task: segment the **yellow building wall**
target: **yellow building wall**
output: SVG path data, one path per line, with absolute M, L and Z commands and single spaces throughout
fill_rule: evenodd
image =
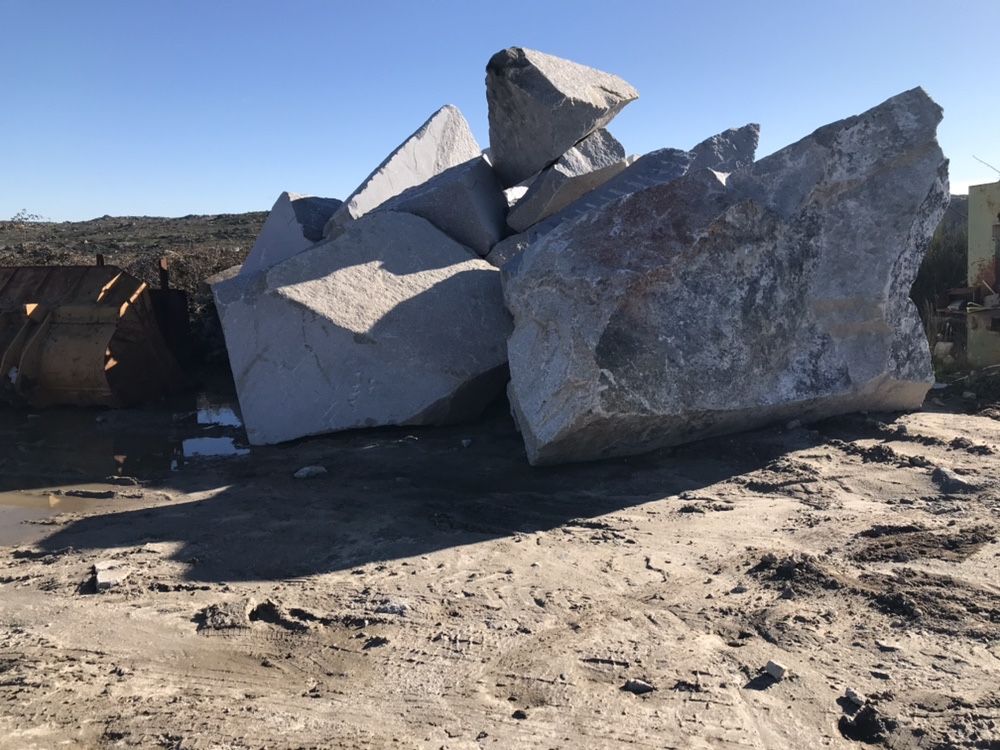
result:
M 1000 182 L 970 187 L 969 194 L 968 255 L 968 286 L 981 287 L 978 296 L 990 294 L 990 288 L 995 293 L 1000 293 L 1000 275 L 996 260 L 996 247 L 993 237 L 993 225 L 1000 223 Z M 993 317 L 1000 318 L 1000 309 L 993 311 L 972 312 L 968 316 L 967 358 L 971 367 L 983 367 L 1000 364 L 1000 330 L 991 330 L 1000 323 L 993 323 Z

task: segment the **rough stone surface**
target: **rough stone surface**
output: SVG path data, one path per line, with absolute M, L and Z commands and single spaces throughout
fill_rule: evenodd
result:
M 323 236 L 330 237 L 339 233 L 351 222 L 407 189 L 421 184 L 444 171 L 480 156 L 482 152 L 465 118 L 457 108 L 451 105 L 446 105 L 433 114 L 427 121 L 388 156 L 343 203 L 326 224 Z
M 448 169 L 424 183 L 409 189 L 382 204 L 378 210 L 389 210 L 410 213 L 426 219 L 454 240 L 476 251 L 482 257 L 507 233 L 505 225 L 507 202 L 500 184 L 489 162 L 480 155 L 462 164 Z
M 102 560 L 93 564 L 93 578 L 95 590 L 99 592 L 108 590 L 123 583 L 131 573 L 131 569 L 122 562 L 117 560 Z
M 591 133 L 609 123 L 625 105 L 638 98 L 638 92 L 619 77 L 563 59 L 528 49 L 512 47 L 495 54 L 488 63 L 486 77 L 491 159 L 505 186 L 511 186 L 543 169 Z
M 505 342 L 512 325 L 503 306 L 498 271 L 421 218 L 404 213 L 376 212 L 352 224 L 344 233 L 260 274 L 236 277 L 213 287 L 248 437 L 253 444 L 269 444 L 337 430 L 384 425 L 441 424 L 474 417 L 500 392 L 506 379 Z
M 327 470 L 325 467 L 317 465 L 309 465 L 302 467 L 293 473 L 293 478 L 298 479 L 309 479 L 327 475 Z
M 637 159 L 621 172 L 556 213 L 522 232 L 504 239 L 493 248 L 486 260 L 503 269 L 535 241 L 562 224 L 599 209 L 612 201 L 647 188 L 668 183 L 686 174 L 695 161 L 702 167 L 725 173 L 752 164 L 759 136 L 759 125 L 749 124 L 740 128 L 727 130 L 700 143 L 689 151 L 667 148 L 651 152 Z M 713 154 L 718 160 L 713 162 Z
M 942 111 L 921 89 L 914 88 L 865 113 L 821 128 L 806 138 L 727 177 L 705 169 L 622 198 L 557 228 L 529 247 L 519 259 L 517 273 L 504 275 L 505 297 L 516 323 L 509 344 L 511 378 L 509 396 L 532 463 L 540 464 L 624 455 L 794 418 L 809 420 L 857 410 L 899 410 L 919 407 L 933 379 L 927 343 L 908 293 L 920 262 L 948 201 L 947 164 L 934 137 Z
M 300 195 L 283 191 L 273 206 L 240 272 L 249 275 L 269 268 L 303 251 L 322 239 L 323 228 L 328 220 L 341 205 L 341 200 Z
M 209 291 L 213 285 L 232 278 L 238 275 L 242 269 L 242 264 L 237 264 L 205 278 L 199 285 L 199 290 Z
M 759 140 L 759 125 L 751 123 L 740 128 L 733 128 L 713 136 L 698 144 L 690 150 L 691 161 L 689 171 L 706 168 L 728 173 L 748 167 L 753 163 Z
M 551 166 L 542 171 L 530 184 L 526 192 L 517 202 L 507 217 L 507 223 L 513 230 L 520 232 L 560 210 L 624 170 L 628 164 L 623 146 L 606 130 L 602 128 L 588 136 L 565 153 Z
M 867 702 L 867 696 L 851 687 L 847 687 L 845 691 L 844 698 L 852 704 L 859 707 L 864 706 Z
M 773 660 L 769 660 L 765 667 L 765 672 L 772 678 L 777 681 L 781 681 L 786 675 L 788 671 L 786 666 Z
M 622 686 L 621 690 L 638 695 L 643 695 L 654 691 L 657 689 L 651 684 L 643 679 L 632 678 L 627 680 Z
M 249 613 L 253 606 L 253 602 L 244 598 L 238 600 L 213 604 L 206 607 L 199 612 L 197 616 L 199 630 L 213 630 L 244 629 L 252 627 L 249 617 Z
M 932 473 L 932 480 L 947 494 L 961 494 L 975 492 L 978 488 L 974 483 L 970 482 L 952 470 L 942 467 L 936 467 Z

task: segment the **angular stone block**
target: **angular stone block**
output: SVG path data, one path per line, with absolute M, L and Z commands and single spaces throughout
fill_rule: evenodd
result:
M 406 212 L 424 218 L 457 242 L 473 249 L 480 255 L 485 255 L 506 233 L 507 202 L 500 184 L 486 157 L 478 156 L 462 164 L 448 169 L 424 183 L 409 189 L 382 204 L 377 210 Z
M 505 186 L 511 186 L 547 167 L 592 132 L 607 125 L 623 107 L 638 97 L 638 92 L 621 78 L 574 62 L 525 48 L 512 47 L 494 54 L 487 66 L 487 91 L 491 160 Z
M 624 148 L 608 131 L 602 128 L 588 136 L 565 153 L 551 166 L 543 170 L 530 184 L 526 192 L 511 209 L 506 222 L 516 233 L 522 231 L 564 208 L 624 170 L 628 164 Z
M 489 262 L 509 273 L 515 270 L 512 263 L 526 248 L 543 236 L 565 222 L 601 208 L 610 202 L 650 187 L 668 183 L 686 174 L 693 163 L 722 172 L 729 172 L 753 163 L 759 136 L 759 125 L 749 124 L 739 128 L 727 130 L 701 142 L 689 151 L 667 148 L 651 152 L 633 161 L 621 172 L 559 211 L 520 233 L 510 236 L 494 246 L 486 257 Z
M 759 125 L 752 123 L 739 128 L 732 128 L 710 137 L 690 150 L 691 161 L 689 171 L 707 168 L 719 172 L 729 173 L 748 167 L 753 163 L 759 140 Z
M 446 105 L 433 114 L 428 120 L 389 155 L 344 202 L 328 221 L 323 234 L 328 238 L 342 231 L 349 223 L 376 208 L 389 199 L 412 187 L 419 185 L 446 170 L 464 163 L 480 155 L 481 150 L 465 118 L 457 108 L 451 105 Z
M 322 239 L 323 226 L 341 204 L 341 200 L 300 195 L 283 191 L 277 199 L 239 273 L 249 275 L 269 268 L 303 251 Z
M 262 273 L 225 280 L 213 287 L 246 428 L 251 444 L 269 444 L 332 431 L 382 425 L 442 424 L 474 417 L 502 391 L 506 378 L 506 339 L 512 324 L 503 306 L 498 271 L 418 216 L 403 213 L 377 212 L 351 224 L 337 239 L 325 241 Z
M 797 143 L 728 176 L 705 169 L 632 194 L 560 226 L 529 247 L 519 258 L 517 273 L 503 275 L 506 300 L 516 322 L 508 347 L 512 381 L 508 393 L 532 464 L 577 461 L 635 453 L 715 435 L 796 419 L 803 422 L 857 410 L 893 411 L 919 407 L 933 379 L 927 342 L 908 291 L 948 200 L 947 163 L 934 137 L 942 111 L 922 90 L 914 88 L 860 115 L 825 126 Z

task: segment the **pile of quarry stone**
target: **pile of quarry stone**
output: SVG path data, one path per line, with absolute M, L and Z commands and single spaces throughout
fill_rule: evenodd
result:
M 688 149 L 664 148 L 635 158 L 606 128 L 639 93 L 619 77 L 539 52 L 515 47 L 494 54 L 486 69 L 490 148 L 484 152 L 456 107 L 443 106 L 386 158 L 345 201 L 281 194 L 240 272 L 212 285 L 250 442 L 268 444 L 331 431 L 389 425 L 441 425 L 475 417 L 506 391 L 531 464 L 588 460 L 628 454 L 791 419 L 805 421 L 857 410 L 904 410 L 919 407 L 933 379 L 926 340 L 908 291 L 948 200 L 947 163 L 934 138 L 942 111 L 920 88 L 905 92 L 864 113 L 833 123 L 757 162 L 758 125 L 726 130 Z

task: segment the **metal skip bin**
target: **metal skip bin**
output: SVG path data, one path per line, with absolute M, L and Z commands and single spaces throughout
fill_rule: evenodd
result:
M 184 382 L 183 374 L 160 333 L 147 284 L 113 266 L 0 267 L 0 392 L 10 401 L 41 407 L 56 405 L 102 406 L 125 406 L 155 399 L 181 388 Z

